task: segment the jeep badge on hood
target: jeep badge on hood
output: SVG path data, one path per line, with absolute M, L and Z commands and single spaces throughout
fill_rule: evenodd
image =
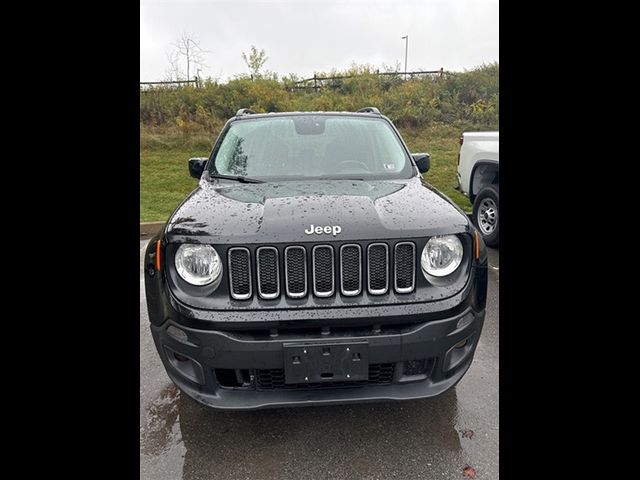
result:
M 341 233 L 342 229 L 339 225 L 331 226 L 323 226 L 325 227 L 318 226 L 314 227 L 312 223 L 309 228 L 304 230 L 305 234 L 310 235 L 314 233 L 319 235 L 324 233 L 325 234 L 332 234 L 335 236 L 340 233 Z

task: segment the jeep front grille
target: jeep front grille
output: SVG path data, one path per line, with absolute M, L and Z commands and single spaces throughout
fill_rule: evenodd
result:
M 340 263 L 341 273 L 340 277 L 341 283 L 341 293 L 346 296 L 354 296 L 360 294 L 361 290 L 361 247 L 356 244 L 343 245 L 340 249 Z
M 250 256 L 249 250 L 245 248 L 230 248 L 228 254 L 230 289 L 231 295 L 234 299 L 241 300 L 245 300 L 250 298 L 252 294 L 252 290 Z
M 289 297 L 294 298 L 301 298 L 306 296 L 307 292 L 307 256 L 305 248 L 300 246 L 290 246 L 285 249 L 285 274 L 286 292 Z
M 300 245 L 288 246 L 282 250 L 273 246 L 262 246 L 256 249 L 253 263 L 249 249 L 240 246 L 228 249 L 229 283 L 231 297 L 236 300 L 247 300 L 252 297 L 254 287 L 260 298 L 267 300 L 278 299 L 282 293 L 292 299 L 305 298 L 310 292 L 316 297 L 330 297 L 337 294 L 347 297 L 358 296 L 365 290 L 372 295 L 384 295 L 392 288 L 398 295 L 414 292 L 416 275 L 416 248 L 414 242 L 403 241 L 393 244 L 379 242 L 363 245 L 352 243 L 335 246 L 325 244 L 308 247 Z
M 368 246 L 368 289 L 370 294 L 377 295 L 385 294 L 388 289 L 388 269 L 389 265 L 388 252 L 388 246 L 383 243 L 375 243 Z
M 326 245 L 314 246 L 312 251 L 313 289 L 314 294 L 319 297 L 328 297 L 334 294 L 334 280 L 335 276 L 334 259 L 334 254 L 333 247 Z
M 415 245 L 410 242 L 400 242 L 395 245 L 395 260 L 394 264 L 395 272 L 394 277 L 395 281 L 394 288 L 399 293 L 408 293 L 413 291 L 415 282 Z
M 273 299 L 278 297 L 280 292 L 279 285 L 279 276 L 278 253 L 276 247 L 261 247 L 257 249 L 256 259 L 257 263 L 257 274 L 258 292 L 260 296 L 265 299 Z

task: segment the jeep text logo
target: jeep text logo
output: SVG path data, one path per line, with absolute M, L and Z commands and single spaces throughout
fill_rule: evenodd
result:
M 333 234 L 334 237 L 342 231 L 341 227 L 336 225 L 337 226 L 314 226 L 312 223 L 309 228 L 304 230 L 305 234 L 310 235 L 315 233 L 319 235 L 324 233 L 325 234 Z

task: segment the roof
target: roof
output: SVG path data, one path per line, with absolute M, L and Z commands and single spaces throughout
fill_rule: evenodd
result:
M 381 113 L 374 107 L 368 107 L 357 112 L 347 111 L 302 111 L 280 112 L 257 113 L 245 108 L 238 110 L 234 118 L 236 119 L 247 118 L 263 118 L 289 116 L 297 116 L 310 115 L 355 116 L 382 117 Z

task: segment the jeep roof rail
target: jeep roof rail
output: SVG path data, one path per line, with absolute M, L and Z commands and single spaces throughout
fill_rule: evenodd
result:
M 257 113 L 248 108 L 242 108 L 237 111 L 236 116 L 240 116 L 250 114 L 255 114 Z
M 378 114 L 379 116 L 380 112 L 379 109 L 375 107 L 366 107 L 361 109 L 360 109 L 355 113 L 371 113 Z

